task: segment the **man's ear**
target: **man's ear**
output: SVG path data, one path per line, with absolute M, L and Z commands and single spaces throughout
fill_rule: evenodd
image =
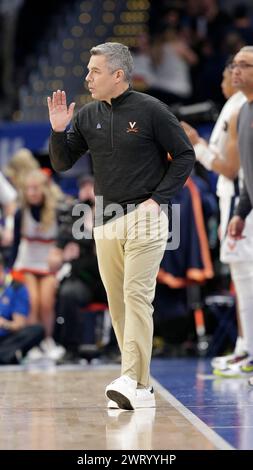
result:
M 118 69 L 115 73 L 116 79 L 116 83 L 118 83 L 124 80 L 124 71 L 122 69 Z

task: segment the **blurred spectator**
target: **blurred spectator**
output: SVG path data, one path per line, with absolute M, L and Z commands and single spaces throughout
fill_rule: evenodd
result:
M 136 90 L 144 92 L 148 90 L 151 87 L 155 85 L 155 78 L 154 69 L 151 58 L 150 51 L 150 40 L 148 34 L 144 32 L 138 38 L 138 44 L 136 50 L 132 51 L 132 55 L 134 63 L 134 67 L 132 79 L 133 87 Z
M 25 276 L 25 281 L 29 291 L 31 303 L 31 309 L 29 317 L 29 322 L 33 324 L 41 321 L 46 333 L 46 338 L 43 343 L 43 350 L 54 358 L 62 354 L 62 349 L 57 350 L 57 346 L 53 342 L 52 335 L 55 317 L 54 311 L 56 284 L 55 276 L 50 269 L 48 263 L 48 256 L 50 249 L 54 246 L 58 230 L 56 216 L 56 211 L 57 199 L 48 181 L 48 177 L 40 170 L 34 170 L 25 177 L 20 206 L 15 216 L 14 243 L 13 253 L 14 269 L 23 272 Z
M 233 13 L 234 22 L 233 27 L 235 30 L 240 36 L 246 45 L 247 44 L 252 44 L 253 42 L 253 28 L 252 19 L 250 15 L 249 9 L 246 5 L 242 3 L 235 7 L 234 14 Z
M 0 0 L 0 40 L 1 44 L 0 53 L 0 67 L 1 71 L 0 78 L 0 119 L 5 119 L 10 118 L 15 107 L 16 89 L 14 80 L 15 54 L 15 40 L 18 12 L 23 3 L 23 0 Z
M 16 200 L 17 194 L 15 190 L 6 179 L 0 171 L 0 247 L 7 247 L 11 245 L 13 241 L 14 219 L 14 215 L 16 208 Z
M 44 331 L 41 325 L 26 326 L 28 325 L 27 319 L 29 314 L 29 296 L 28 291 L 24 284 L 20 280 L 15 280 L 15 277 L 5 275 L 3 259 L 0 255 L 0 337 L 0 364 L 9 364 L 18 363 L 29 350 L 41 342 L 44 336 Z
M 16 189 L 18 193 L 22 190 L 25 178 L 30 171 L 38 169 L 40 167 L 38 162 L 35 158 L 30 150 L 26 148 L 22 148 L 17 150 L 11 158 L 7 165 L 4 167 L 3 172 L 5 175 Z
M 226 34 L 230 29 L 232 24 L 232 18 L 227 12 L 222 10 L 219 6 L 217 0 L 202 0 L 200 4 L 201 6 L 201 15 L 203 23 L 203 26 L 206 30 L 206 36 L 210 41 L 211 44 L 214 51 L 218 51 L 222 44 L 224 38 Z
M 245 44 L 245 43 L 241 35 L 237 32 L 232 30 L 226 34 L 225 39 L 224 37 L 223 49 L 226 55 L 230 56 L 234 56 Z
M 151 50 L 155 76 L 155 85 L 150 91 L 149 93 L 168 104 L 171 104 L 177 102 L 187 102 L 192 93 L 192 87 L 190 71 L 191 65 L 195 65 L 198 61 L 198 57 L 188 45 L 184 38 L 180 35 L 180 30 L 170 28 L 166 30 L 156 38 Z
M 80 309 L 92 302 L 107 302 L 106 294 L 99 274 L 94 241 L 92 237 L 93 223 L 93 214 L 95 199 L 93 177 L 86 175 L 79 178 L 79 200 L 70 205 L 61 208 L 59 215 L 59 231 L 57 241 L 57 247 L 52 249 L 49 256 L 49 263 L 53 271 L 60 270 L 57 275 L 60 282 L 58 291 L 57 314 L 64 320 L 58 338 L 67 349 L 67 358 L 73 359 L 78 356 L 78 346 L 82 343 L 82 339 L 84 330 L 83 319 L 84 316 Z M 82 224 L 82 237 L 75 238 L 74 222 L 81 218 L 73 215 L 73 209 L 80 207 L 82 212 L 82 206 L 79 204 L 86 204 L 88 210 L 84 214 L 81 220 Z

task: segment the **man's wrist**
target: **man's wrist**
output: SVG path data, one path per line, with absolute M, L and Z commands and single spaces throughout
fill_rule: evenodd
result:
M 246 218 L 250 211 L 245 210 L 247 211 L 242 210 L 242 208 L 238 206 L 235 209 L 233 217 L 237 217 L 244 221 L 245 221 Z
M 195 145 L 194 146 L 194 150 L 196 155 L 196 159 L 208 170 L 212 170 L 212 164 L 214 160 L 216 157 L 216 151 L 212 148 L 206 145 L 201 140 Z

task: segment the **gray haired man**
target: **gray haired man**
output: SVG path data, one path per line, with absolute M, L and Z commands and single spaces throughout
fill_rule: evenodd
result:
M 50 143 L 50 154 L 53 167 L 57 171 L 67 170 L 89 149 L 92 157 L 95 180 L 96 208 L 94 235 L 100 272 L 107 294 L 113 326 L 122 356 L 122 367 L 121 376 L 106 387 L 106 397 L 110 400 L 108 406 L 130 409 L 155 406 L 154 391 L 149 385 L 149 372 L 152 347 L 153 325 L 152 315 L 157 273 L 166 246 L 168 233 L 168 219 L 162 207 L 168 207 L 171 198 L 184 184 L 192 169 L 195 158 L 193 149 L 183 129 L 166 105 L 154 98 L 132 90 L 130 85 L 133 63 L 128 47 L 119 43 L 106 43 L 92 48 L 86 79 L 93 101 L 80 109 L 73 119 L 71 131 L 65 131 L 73 115 L 74 103 L 67 106 L 65 92 L 58 90 L 48 102 L 52 133 Z M 167 156 L 168 152 L 172 158 L 169 164 Z

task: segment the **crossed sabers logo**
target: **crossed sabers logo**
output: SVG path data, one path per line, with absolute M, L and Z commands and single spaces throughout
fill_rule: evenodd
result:
M 136 123 L 137 122 L 129 122 L 128 125 L 129 123 L 129 127 L 127 129 L 127 133 L 138 133 L 139 131 L 138 127 L 135 127 Z

